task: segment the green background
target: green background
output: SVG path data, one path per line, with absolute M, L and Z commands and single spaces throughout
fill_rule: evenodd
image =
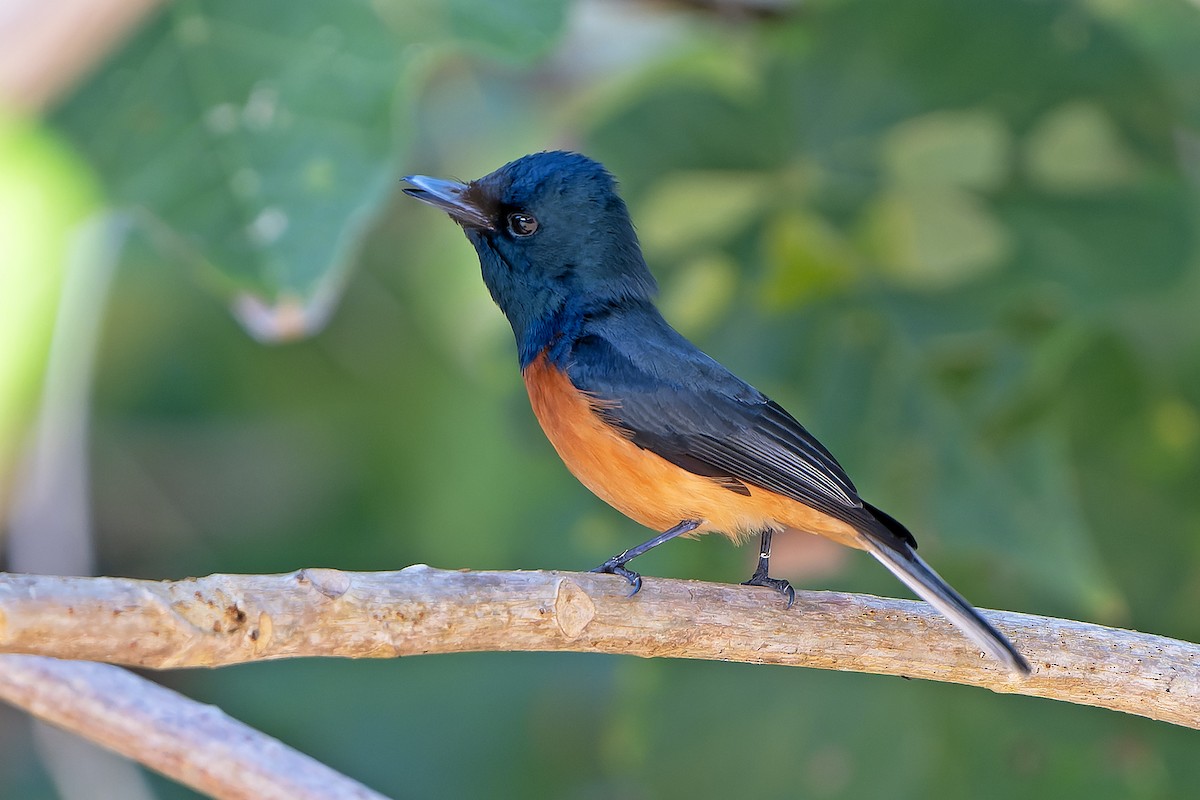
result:
M 473 179 L 524 153 L 566 146 L 602 160 L 622 184 L 670 318 L 686 335 L 793 412 L 836 453 L 865 496 L 911 526 L 927 558 L 977 605 L 1092 620 L 1200 642 L 1200 263 L 1196 242 L 1200 143 L 1200 9 L 1186 2 L 937 0 L 687 4 L 391 1 L 174 3 L 159 13 L 48 117 L 43 135 L 62 140 L 111 205 L 136 220 L 112 290 L 96 368 L 90 456 L 100 572 L 163 579 L 215 572 L 280 572 L 306 566 L 388 570 L 419 562 L 447 568 L 587 568 L 648 535 L 588 494 L 563 469 L 527 409 L 509 329 L 480 282 L 474 253 L 451 222 L 397 192 L 405 172 Z M 1200 783 L 1197 734 L 1135 717 L 948 685 L 773 667 L 577 655 L 495 653 L 363 662 L 309 660 L 154 675 L 394 797 L 1013 797 L 1170 798 L 1190 795 Z M 748 576 L 754 554 L 714 537 L 665 547 L 638 562 L 643 573 L 736 582 Z M 908 595 L 871 559 L 853 554 L 806 565 L 802 547 L 779 561 L 799 586 Z M 50 786 L 9 713 L 0 750 L 0 797 L 51 798 Z M 230 313 L 247 299 L 299 310 L 311 337 L 264 347 Z M 157 778 L 162 798 L 193 796 Z

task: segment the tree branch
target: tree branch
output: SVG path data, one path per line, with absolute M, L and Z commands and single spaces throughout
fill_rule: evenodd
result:
M 323 800 L 327 798 L 346 798 L 350 800 L 386 800 L 382 795 L 230 717 L 215 707 L 203 705 L 120 668 L 102 664 L 60 661 L 53 658 L 7 655 L 0 657 L 0 698 L 56 725 L 83 736 L 207 794 L 225 800 Z
M 979 686 L 1003 693 L 1016 693 L 1102 707 L 1200 729 L 1200 646 L 1167 638 L 1073 621 L 1007 612 L 984 612 L 1030 660 L 1035 673 L 1023 679 L 984 657 L 925 603 L 832 592 L 800 592 L 791 611 L 769 590 L 691 581 L 650 579 L 633 599 L 623 579 L 587 573 L 442 571 L 419 565 L 398 572 L 356 573 L 314 568 L 280 576 L 220 575 L 171 582 L 16 575 L 0 576 L 0 651 L 93 660 L 153 668 L 221 665 L 294 656 L 378 657 L 486 650 L 582 651 L 779 664 L 896 675 Z

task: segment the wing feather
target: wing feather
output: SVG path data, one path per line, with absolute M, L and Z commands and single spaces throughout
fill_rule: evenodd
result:
M 577 387 L 597 397 L 604 417 L 637 444 L 692 472 L 719 480 L 734 492 L 747 483 L 784 495 L 845 521 L 861 523 L 866 515 L 856 488 L 836 459 L 788 412 L 679 337 L 671 351 L 662 355 L 646 347 L 634 357 L 616 347 L 607 337 L 592 335 L 577 340 L 567 372 Z

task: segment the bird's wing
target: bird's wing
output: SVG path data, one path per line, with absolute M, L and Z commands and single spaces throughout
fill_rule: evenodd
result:
M 851 480 L 833 456 L 789 413 L 678 337 L 668 354 L 643 347 L 633 355 L 600 336 L 578 341 L 569 374 L 576 387 L 598 398 L 600 412 L 610 424 L 621 429 L 634 443 L 691 472 L 718 480 L 732 490 L 746 493 L 746 483 L 784 495 L 846 522 L 861 524 L 867 514 Z

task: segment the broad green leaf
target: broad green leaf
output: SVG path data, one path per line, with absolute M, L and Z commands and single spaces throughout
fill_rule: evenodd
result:
M 227 299 L 255 334 L 270 339 L 298 336 L 320 327 L 335 301 L 365 225 L 392 190 L 397 139 L 393 129 L 394 104 L 404 62 L 401 47 L 366 0 L 333 4 L 223 1 L 171 3 L 57 113 L 55 123 L 99 172 L 113 203 L 139 209 L 165 261 L 186 262 L 198 268 L 204 281 Z
M 229 302 L 234 313 L 253 335 L 266 341 L 301 337 L 322 327 L 334 308 L 365 231 L 395 188 L 397 155 L 410 138 L 411 124 L 395 125 L 407 115 L 418 70 L 409 70 L 411 63 L 428 64 L 430 52 L 457 51 L 522 61 L 545 51 L 564 25 L 565 5 L 555 0 L 529 0 L 520 4 L 386 3 L 352 0 L 342 3 L 218 0 L 170 4 L 57 113 L 56 122 L 98 169 L 114 202 L 140 210 L 144 229 L 165 260 L 195 266 L 203 282 Z

